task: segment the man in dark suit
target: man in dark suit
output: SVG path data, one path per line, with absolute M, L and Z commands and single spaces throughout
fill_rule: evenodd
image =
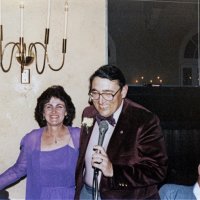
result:
M 165 179 L 167 168 L 167 157 L 163 134 L 162 135 L 158 117 L 142 106 L 135 103 L 127 99 L 126 96 L 128 89 L 123 73 L 117 67 L 110 65 L 106 65 L 99 68 L 90 78 L 90 85 L 89 94 L 91 105 L 83 110 L 80 148 L 80 152 L 76 172 L 76 190 L 75 199 L 94 199 L 94 175 L 94 169 L 99 170 L 98 181 L 98 194 L 95 199 L 159 199 L 157 185 Z M 99 132 L 99 128 L 98 124 L 99 118 L 103 118 L 109 123 L 102 146 L 98 145 Z M 112 120 L 108 119 L 113 116 Z

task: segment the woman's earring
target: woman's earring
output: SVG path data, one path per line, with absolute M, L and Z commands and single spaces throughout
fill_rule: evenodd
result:
M 43 121 L 45 121 L 46 120 L 44 116 L 43 117 Z

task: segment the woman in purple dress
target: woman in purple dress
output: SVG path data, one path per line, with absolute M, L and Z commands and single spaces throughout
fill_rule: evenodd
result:
M 75 108 L 69 95 L 67 94 L 62 86 L 53 86 L 45 90 L 37 100 L 37 104 L 35 110 L 35 118 L 41 128 L 35 129 L 25 135 L 21 141 L 19 156 L 15 164 L 0 175 L 0 189 L 4 189 L 4 188 L 26 176 L 26 199 L 31 200 L 42 200 L 47 199 L 49 200 L 74 199 L 75 187 L 75 171 L 79 150 L 79 145 L 80 129 L 76 127 L 72 127 L 72 122 L 75 116 Z

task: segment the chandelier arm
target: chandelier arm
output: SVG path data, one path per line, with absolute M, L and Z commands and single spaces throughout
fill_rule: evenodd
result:
M 13 55 L 15 47 L 17 46 L 19 50 L 19 46 L 18 45 L 19 43 L 10 42 L 6 44 L 2 52 L 2 42 L 1 45 L 1 61 L 0 59 L 2 71 L 7 73 L 8 72 L 10 71 L 12 63 Z M 10 45 L 10 44 L 14 44 L 13 45 L 10 58 L 10 63 L 8 68 L 6 70 L 5 67 L 3 65 L 3 58 L 6 47 Z
M 39 42 L 31 43 L 30 46 L 31 44 L 31 49 L 34 48 L 35 52 L 35 59 L 36 69 L 38 73 L 38 74 L 42 74 L 44 71 L 46 63 L 46 59 L 48 64 L 48 65 L 50 69 L 54 71 L 58 71 L 62 69 L 64 65 L 65 60 L 66 48 L 67 39 L 63 39 L 63 43 L 62 50 L 63 56 L 62 63 L 60 67 L 56 69 L 51 66 L 50 64 L 48 55 L 47 50 L 47 44 L 45 44 L 45 45 Z M 44 49 L 45 53 L 44 54 L 43 66 L 41 71 L 39 71 L 37 60 L 37 52 L 36 45 L 41 45 Z
M 49 68 L 54 71 L 58 71 L 61 70 L 64 65 L 65 59 L 65 53 L 63 53 L 63 57 L 61 66 L 60 67 L 56 69 L 52 67 L 49 63 L 48 54 L 47 56 L 47 60 Z
M 39 42 L 34 42 L 36 43 L 31 43 L 29 46 L 29 48 L 32 52 L 32 48 L 34 48 L 35 56 L 35 62 L 36 70 L 38 74 L 42 74 L 44 71 L 46 62 L 47 54 L 45 53 L 44 55 L 44 59 L 43 66 L 40 72 L 40 69 L 39 71 L 38 65 L 37 54 L 37 50 L 36 45 L 41 45 L 44 49 L 45 52 L 47 51 L 45 49 L 46 49 L 45 45 Z
M 45 45 L 43 43 L 39 42 L 35 42 L 30 44 L 31 45 L 35 45 L 36 46 L 37 45 L 41 45 L 45 50 Z
M 33 47 L 34 48 L 35 58 L 35 62 L 36 68 L 38 75 L 40 73 L 37 66 L 37 50 L 35 44 L 36 43 L 30 43 L 29 48 L 29 49 L 31 52 Z
M 20 56 L 22 61 L 24 60 L 24 62 L 22 62 L 21 63 L 21 72 L 22 74 L 24 70 L 25 62 L 26 62 L 24 59 L 26 58 L 26 44 L 24 43 L 23 36 L 22 39 L 20 43 L 20 51 L 19 49 Z
M 63 39 L 62 48 L 63 57 L 61 66 L 60 67 L 56 69 L 54 68 L 50 65 L 48 55 L 47 56 L 47 62 L 50 69 L 54 71 L 58 71 L 62 69 L 64 65 L 65 59 L 66 50 L 67 44 L 67 39 Z

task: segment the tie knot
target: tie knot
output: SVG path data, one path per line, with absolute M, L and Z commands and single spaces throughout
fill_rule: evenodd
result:
M 109 121 L 108 122 L 109 124 L 113 126 L 116 124 L 115 119 L 113 117 L 113 115 L 112 115 L 108 117 L 100 116 L 102 115 L 98 114 L 97 113 L 96 118 L 98 124 L 103 120 Z

